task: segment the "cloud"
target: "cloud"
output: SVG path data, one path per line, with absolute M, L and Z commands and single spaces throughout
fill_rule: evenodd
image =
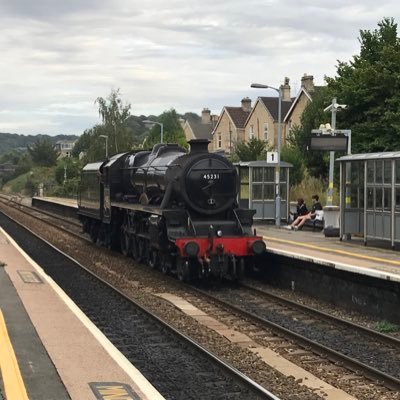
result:
M 242 97 L 249 96 L 254 99 L 262 93 L 248 89 L 251 82 L 258 81 L 278 86 L 285 76 L 289 76 L 293 87 L 299 88 L 301 76 L 306 72 L 314 75 L 317 84 L 322 84 L 324 75 L 334 76 L 337 60 L 349 60 L 360 49 L 357 39 L 360 29 L 374 29 L 378 21 L 386 15 L 399 16 L 400 6 L 392 0 L 381 4 L 368 0 L 348 3 L 344 0 L 337 0 L 334 5 L 320 0 L 257 0 L 220 2 L 201 0 L 151 0 L 145 3 L 136 1 L 118 0 L 111 3 L 103 0 L 71 0 L 66 2 L 18 0 L 0 0 L 2 34 L 0 38 L 0 66 L 2 73 L 0 77 L 0 131 L 5 129 L 20 133 L 81 133 L 99 120 L 94 101 L 99 96 L 106 97 L 112 88 L 120 88 L 124 100 L 132 104 L 132 112 L 136 114 L 156 114 L 173 107 L 179 112 L 193 111 L 198 113 L 204 107 L 210 107 L 213 113 L 219 113 L 223 106 L 239 104 Z

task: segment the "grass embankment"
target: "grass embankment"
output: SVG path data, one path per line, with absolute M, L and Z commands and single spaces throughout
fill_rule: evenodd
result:
M 38 191 L 38 187 L 41 182 L 48 187 L 52 187 L 56 185 L 55 177 L 55 167 L 33 167 L 31 171 L 21 175 L 8 182 L 3 185 L 2 191 L 6 193 L 18 193 L 26 195 L 33 195 Z

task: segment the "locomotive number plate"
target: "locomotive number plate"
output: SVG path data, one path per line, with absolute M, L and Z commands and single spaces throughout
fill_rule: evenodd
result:
M 220 174 L 218 173 L 208 173 L 210 174 L 204 174 L 203 177 L 205 180 L 216 180 L 220 179 Z

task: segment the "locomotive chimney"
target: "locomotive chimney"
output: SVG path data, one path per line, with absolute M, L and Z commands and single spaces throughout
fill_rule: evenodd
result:
M 194 153 L 207 152 L 208 152 L 208 144 L 211 142 L 207 139 L 193 139 L 187 142 L 190 146 L 190 154 Z

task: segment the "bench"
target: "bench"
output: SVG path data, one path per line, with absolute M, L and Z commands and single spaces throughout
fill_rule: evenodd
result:
M 313 219 L 305 221 L 307 222 L 303 225 L 306 226 L 313 228 L 313 232 L 314 231 L 317 229 L 318 229 L 322 230 L 324 227 L 324 211 L 322 210 L 316 210 L 316 217 Z

